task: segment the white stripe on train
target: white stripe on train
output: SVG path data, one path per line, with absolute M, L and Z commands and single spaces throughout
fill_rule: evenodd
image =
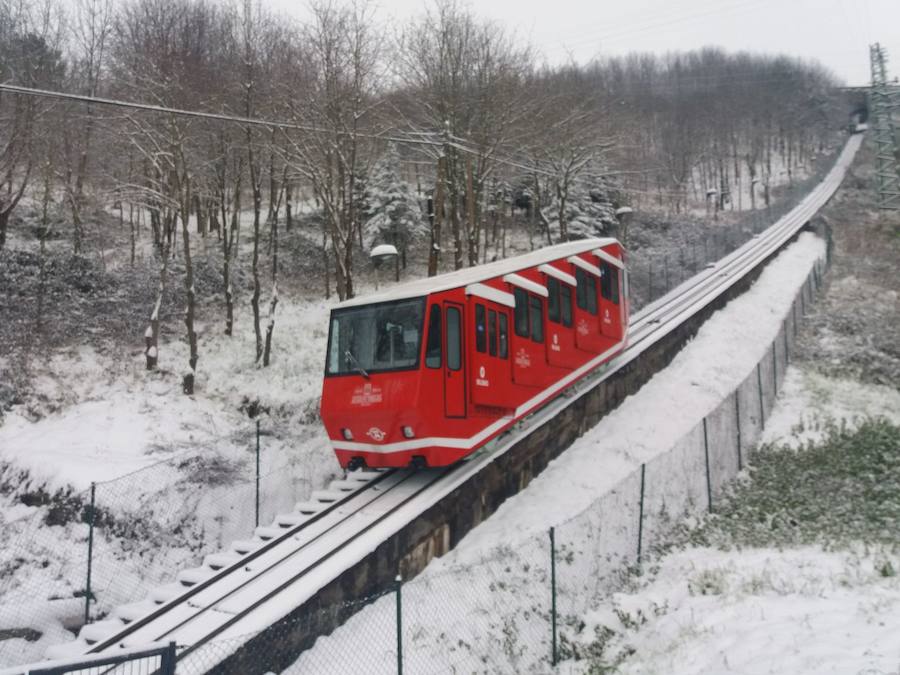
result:
M 468 449 L 473 448 L 497 431 L 525 414 L 572 382 L 596 367 L 626 344 L 627 334 L 623 340 L 572 372 L 523 404 L 517 407 L 514 417 L 501 418 L 476 434 L 467 438 L 430 437 L 377 445 L 366 443 L 331 440 L 332 447 L 337 450 L 357 451 L 383 454 L 413 450 L 425 447 L 444 447 L 460 449 Z

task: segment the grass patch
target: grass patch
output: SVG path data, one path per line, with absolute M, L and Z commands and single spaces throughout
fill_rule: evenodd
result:
M 735 484 L 727 496 L 698 528 L 685 534 L 686 543 L 697 545 L 752 547 L 786 547 L 800 545 L 820 545 L 831 548 L 854 542 L 897 546 L 900 529 L 900 428 L 883 419 L 869 419 L 854 429 L 828 422 L 824 439 L 797 450 L 769 445 L 761 447 L 753 456 L 750 481 Z

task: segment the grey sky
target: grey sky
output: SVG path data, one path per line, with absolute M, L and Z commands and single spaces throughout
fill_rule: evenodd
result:
M 597 55 L 622 54 L 631 51 L 662 52 L 718 45 L 730 51 L 745 50 L 770 53 L 784 53 L 818 60 L 849 84 L 867 84 L 869 79 L 868 44 L 878 41 L 888 49 L 890 75 L 900 75 L 900 0 L 630 0 L 626 2 L 606 0 L 483 0 L 468 4 L 476 14 L 502 23 L 539 49 L 552 64 L 571 58 L 582 63 Z M 379 16 L 384 21 L 403 21 L 421 11 L 425 4 L 422 0 L 376 0 Z M 263 0 L 275 8 L 299 14 L 303 13 L 297 0 Z

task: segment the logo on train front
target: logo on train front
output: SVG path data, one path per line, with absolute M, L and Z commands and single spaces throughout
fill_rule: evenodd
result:
M 355 405 L 365 407 L 382 402 L 382 388 L 371 383 L 366 383 L 355 388 L 351 398 L 351 405 Z
M 374 441 L 379 442 L 383 441 L 386 436 L 385 432 L 377 427 L 372 426 L 365 434 L 374 440 Z

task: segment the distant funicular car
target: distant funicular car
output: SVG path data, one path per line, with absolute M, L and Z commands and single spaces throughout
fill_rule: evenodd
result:
M 388 290 L 342 302 L 331 313 L 320 415 L 342 468 L 446 466 L 469 455 L 613 357 L 625 344 L 628 324 L 627 279 L 624 248 L 614 239 L 593 238 L 564 243 L 512 258 L 394 286 Z

